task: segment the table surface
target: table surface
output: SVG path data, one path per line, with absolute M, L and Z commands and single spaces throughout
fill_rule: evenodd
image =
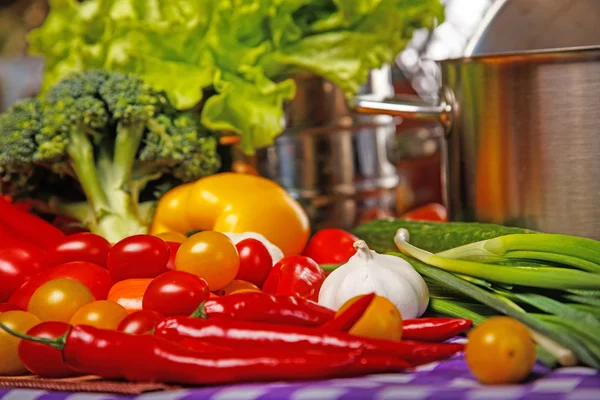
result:
M 307 382 L 234 385 L 148 393 L 137 396 L 120 396 L 98 393 L 82 393 L 50 392 L 26 389 L 0 389 L 0 400 L 197 400 L 268 400 L 273 399 L 306 400 L 390 400 L 394 399 L 419 400 L 442 399 L 486 400 L 490 399 L 513 400 L 532 399 L 555 400 L 600 400 L 600 371 L 582 367 L 570 367 L 551 370 L 541 365 L 537 364 L 527 381 L 518 385 L 487 386 L 479 384 L 471 374 L 462 353 L 446 361 L 424 365 L 409 373 L 379 374 L 356 378 L 339 379 Z

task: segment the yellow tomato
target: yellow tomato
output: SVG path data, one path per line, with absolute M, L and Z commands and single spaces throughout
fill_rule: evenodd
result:
M 154 235 L 155 236 L 160 238 L 164 241 L 167 242 L 171 242 L 182 243 L 188 239 L 184 234 L 178 232 L 174 232 L 170 231 L 168 232 L 164 232 Z
M 43 321 L 55 321 L 68 322 L 78 309 L 84 305 L 95 300 L 94 296 L 88 288 L 80 282 L 69 279 L 55 279 L 45 283 L 38 288 L 31 297 L 28 306 L 28 311 L 35 315 Z
M 128 315 L 128 311 L 118 303 L 106 300 L 102 300 L 89 303 L 81 307 L 73 316 L 70 321 L 70 325 L 86 325 L 98 328 L 111 330 L 116 329 L 122 320 Z
M 249 282 L 242 280 L 234 280 L 229 283 L 226 287 L 216 293 L 221 296 L 228 295 L 233 293 L 242 292 L 260 292 L 261 290 L 255 285 Z
M 234 244 L 225 234 L 214 231 L 203 231 L 193 235 L 180 246 L 175 259 L 176 269 L 197 275 L 205 280 L 208 284 L 211 291 L 217 291 L 224 288 L 234 279 L 238 272 L 240 263 L 239 259 L 239 255 Z
M 528 330 L 525 325 L 512 318 L 502 316 L 491 318 L 474 328 L 468 335 L 468 342 L 465 348 L 465 357 L 471 371 L 482 383 L 491 384 L 502 384 L 517 383 L 526 378 L 533 368 L 536 358 L 535 346 Z
M 348 333 L 359 336 L 377 339 L 400 340 L 402 336 L 402 317 L 400 312 L 396 306 L 389 300 L 382 296 L 375 296 L 373 300 L 362 316 L 352 327 Z M 362 296 L 356 296 L 345 303 L 336 314 L 338 315 L 342 313 L 352 304 Z
M 21 339 L 17 338 L 0 327 L 0 376 L 19 375 L 27 373 L 27 370 L 21 361 L 18 355 L 18 345 Z M 0 321 L 9 328 L 20 333 L 25 333 L 34 326 L 41 322 L 39 318 L 28 312 L 15 310 L 4 312 L 0 315 Z

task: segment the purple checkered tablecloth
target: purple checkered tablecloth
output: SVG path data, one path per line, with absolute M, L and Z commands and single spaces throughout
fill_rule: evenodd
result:
M 235 385 L 149 393 L 137 396 L 120 396 L 98 393 L 73 393 L 18 389 L 0 390 L 0 400 L 211 400 L 268 400 L 272 399 L 301 400 L 385 400 L 400 399 L 415 400 L 444 399 L 463 399 L 467 400 L 492 399 L 512 400 L 531 399 L 600 400 L 600 372 L 593 369 L 580 367 L 562 368 L 551 371 L 544 367 L 537 365 L 528 381 L 519 385 L 488 386 L 480 385 L 470 373 L 462 355 L 458 355 L 452 359 L 422 366 L 412 373 L 381 374 L 355 378 L 308 382 Z

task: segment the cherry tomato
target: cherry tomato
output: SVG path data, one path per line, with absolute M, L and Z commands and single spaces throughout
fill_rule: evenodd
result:
M 209 299 L 210 294 L 208 286 L 205 280 L 195 275 L 181 271 L 170 271 L 160 275 L 150 283 L 143 297 L 143 309 L 146 310 L 154 311 L 164 316 L 172 316 L 191 315 L 198 307 L 203 302 Z
M 48 265 L 57 265 L 73 261 L 84 261 L 96 264 L 102 266 L 106 266 L 107 256 L 111 246 L 109 242 L 101 236 L 91 233 L 84 232 L 66 236 L 59 241 L 55 246 L 47 250 L 46 261 Z
M 235 278 L 239 270 L 240 260 L 237 250 L 233 242 L 225 235 L 221 233 L 213 231 L 203 231 L 193 235 L 181 245 L 177 253 L 176 260 L 176 266 L 177 270 L 188 272 L 203 278 L 208 284 L 211 291 L 221 290 Z
M 106 300 L 97 300 L 84 305 L 75 312 L 69 323 L 74 326 L 77 325 L 84 325 L 91 326 L 102 329 L 114 330 L 118 327 L 120 323 L 128 314 L 127 310 L 122 306 L 114 302 Z
M 437 203 L 429 203 L 403 214 L 400 218 L 407 220 L 418 221 L 444 222 L 448 222 L 447 212 L 446 208 L 442 205 Z
M 403 322 L 401 314 L 397 307 L 388 299 L 385 297 L 377 295 L 362 315 L 348 332 L 353 335 L 377 339 L 396 340 L 400 340 L 402 336 Z M 362 294 L 351 299 L 344 303 L 337 313 L 337 315 L 342 313 L 352 304 L 362 296 Z
M 95 300 L 92 293 L 86 286 L 79 282 L 74 280 L 61 278 L 49 281 L 41 285 L 32 295 L 27 310 L 38 317 L 42 321 L 55 321 L 68 322 L 78 309 L 84 305 Z
M 465 348 L 465 358 L 472 374 L 484 384 L 507 384 L 518 383 L 525 379 L 532 370 L 536 359 L 536 350 L 530 334 L 526 326 L 513 318 L 502 316 L 497 316 L 488 319 L 470 331 L 468 335 L 468 342 Z
M 22 312 L 22 309 L 16 305 L 9 303 L 0 303 L 0 314 L 4 312 L 16 310 L 21 310 Z
M 112 286 L 107 297 L 107 300 L 115 302 L 121 305 L 130 313 L 137 311 L 142 310 L 142 299 L 148 286 L 153 279 L 151 278 L 144 278 L 142 279 L 128 279 L 118 282 Z
M 145 334 L 151 332 L 163 317 L 155 311 L 145 310 L 141 310 L 132 313 L 123 319 L 117 328 L 118 331 L 120 331 L 131 334 Z
M 170 248 L 170 257 L 167 265 L 167 269 L 170 270 L 175 270 L 176 268 L 175 259 L 176 261 L 176 255 L 181 245 L 181 243 L 173 242 L 167 242 Z
M 43 378 L 63 378 L 80 375 L 63 362 L 62 355 L 59 350 L 46 345 L 22 339 L 18 346 L 18 354 L 20 359 L 26 368 L 32 373 Z M 46 321 L 38 324 L 27 331 L 27 334 L 38 338 L 55 339 L 65 334 L 69 327 L 68 323 L 53 321 Z
M 31 297 L 36 290 L 43 284 L 53 279 L 64 278 L 75 280 L 85 285 L 92 293 L 97 300 L 106 299 L 109 290 L 111 286 L 111 280 L 108 271 L 103 267 L 87 262 L 80 261 L 76 262 L 70 262 L 57 266 L 45 268 L 14 292 L 9 301 L 23 309 L 27 309 Z
M 163 232 L 155 235 L 153 235 L 161 239 L 166 242 L 182 243 L 187 240 L 187 236 L 181 233 L 177 232 Z
M 18 354 L 18 347 L 21 340 L 6 331 L 0 327 L 0 376 L 17 375 L 27 374 L 27 370 L 21 361 Z M 9 328 L 20 333 L 24 333 L 34 326 L 40 323 L 39 318 L 29 312 L 14 310 L 0 314 L 0 321 Z
M 241 241 L 236 244 L 236 248 L 239 254 L 240 264 L 238 273 L 235 279 L 250 282 L 258 286 L 262 286 L 273 266 L 273 260 L 269 252 L 263 243 L 257 239 L 249 238 Z
M 39 272 L 41 267 L 41 252 L 23 248 L 5 248 L 0 251 L 0 302 L 4 302 L 8 300 L 13 293 L 25 282 L 29 280 Z
M 167 270 L 166 266 L 169 260 L 170 250 L 169 245 L 163 240 L 157 237 L 150 235 L 135 235 L 126 238 L 120 241 L 112 247 L 108 254 L 107 261 L 107 267 L 114 282 L 134 278 L 154 278 Z
M 325 274 L 318 264 L 310 258 L 303 256 L 286 256 L 273 267 L 262 288 L 264 293 L 275 295 L 295 296 L 309 299 L 314 301 L 318 300 L 319 291 L 325 278 Z
M 217 291 L 217 295 L 222 296 L 228 295 L 234 293 L 241 291 L 248 291 L 261 292 L 260 288 L 253 284 L 253 283 L 242 280 L 238 280 L 234 280 L 224 288 L 219 291 Z
M 354 242 L 358 241 L 358 238 L 345 230 L 334 228 L 327 228 L 318 231 L 312 237 L 303 253 L 303 255 L 312 259 L 319 264 L 339 264 L 346 263 L 356 252 L 353 246 Z

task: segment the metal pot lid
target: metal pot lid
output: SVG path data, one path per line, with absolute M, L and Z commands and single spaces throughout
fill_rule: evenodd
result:
M 469 41 L 464 51 L 464 56 L 472 56 L 482 54 L 491 54 L 576 47 L 594 46 L 600 44 L 600 25 L 597 20 L 600 15 L 600 0 L 496 0 L 487 11 L 477 30 Z

